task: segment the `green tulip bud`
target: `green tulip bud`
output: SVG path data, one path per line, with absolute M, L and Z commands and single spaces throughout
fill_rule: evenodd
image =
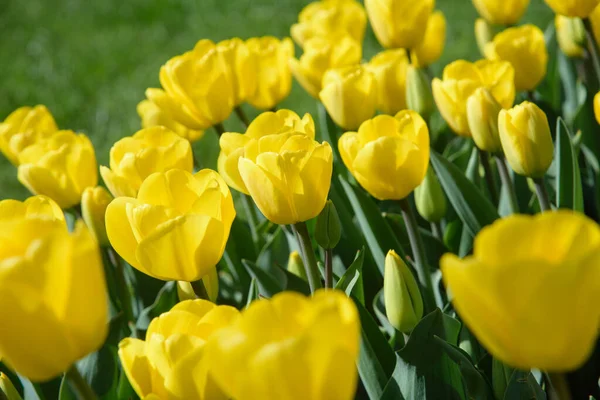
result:
M 429 118 L 434 109 L 434 101 L 430 84 L 430 80 L 423 69 L 417 68 L 411 65 L 407 67 L 406 78 L 406 96 L 407 108 L 417 112 L 426 120 Z
M 300 255 L 297 251 L 294 251 L 290 254 L 287 267 L 288 271 L 306 281 L 307 279 L 306 273 L 303 261 Z
M 387 317 L 391 324 L 399 331 L 405 333 L 410 333 L 421 319 L 423 315 L 423 302 L 419 288 L 413 275 L 402 259 L 397 255 L 395 251 L 390 250 L 385 259 L 384 292 L 384 296 L 386 312 Z
M 415 201 L 418 213 L 426 220 L 429 222 L 438 222 L 445 216 L 447 209 L 447 205 L 445 196 L 438 180 L 433 170 L 433 168 L 429 167 L 424 180 L 415 190 Z
M 328 200 L 324 208 L 318 217 L 316 225 L 315 238 L 318 244 L 325 249 L 332 249 L 337 245 L 341 237 L 341 225 L 337 211 L 332 201 Z
M 0 373 L 0 393 L 4 394 L 4 395 L 7 400 L 22 400 L 22 399 L 18 392 L 9 379 L 8 376 L 1 372 Z

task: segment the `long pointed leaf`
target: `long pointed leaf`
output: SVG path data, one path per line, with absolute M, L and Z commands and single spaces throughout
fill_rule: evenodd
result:
M 557 120 L 556 147 L 556 152 L 555 156 L 556 164 L 556 200 L 558 208 L 566 208 L 575 210 L 580 212 L 584 211 L 582 186 L 580 170 L 576 151 L 573 145 L 569 130 L 561 117 Z

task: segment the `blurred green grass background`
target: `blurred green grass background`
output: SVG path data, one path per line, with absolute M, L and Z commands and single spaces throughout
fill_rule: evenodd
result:
M 62 129 L 70 129 L 88 134 L 95 145 L 99 165 L 107 165 L 110 146 L 120 138 L 134 133 L 141 127 L 135 105 L 143 98 L 146 87 L 158 87 L 158 72 L 161 65 L 172 56 L 192 48 L 198 39 L 207 38 L 217 41 L 232 37 L 246 38 L 267 35 L 282 37 L 289 35 L 289 28 L 296 20 L 299 12 L 311 0 L 0 0 L 0 121 L 19 106 L 42 104 L 48 106 Z M 436 75 L 450 61 L 460 58 L 476 60 L 479 56 L 473 33 L 473 24 L 477 16 L 470 0 L 437 0 L 436 7 L 444 12 L 448 21 L 446 49 L 442 58 L 433 68 Z M 15 168 L 0 154 L 0 199 L 9 198 L 23 199 L 29 195 L 17 180 Z M 295 83 L 292 94 L 281 106 L 302 113 L 315 111 L 315 102 Z M 544 29 L 552 17 L 551 12 L 541 0 L 533 0 L 523 21 L 535 23 Z M 368 59 L 381 49 L 369 29 L 365 41 L 364 58 Z M 229 131 L 239 127 L 233 119 L 224 124 Z

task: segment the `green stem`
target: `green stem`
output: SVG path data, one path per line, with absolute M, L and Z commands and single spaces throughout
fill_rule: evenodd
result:
M 585 18 L 583 21 L 585 27 L 586 35 L 587 46 L 592 60 L 592 62 L 598 83 L 600 83 L 600 60 L 598 48 L 598 44 L 597 44 L 593 34 L 593 29 L 591 21 L 589 18 Z
M 251 196 L 244 194 L 242 196 L 242 201 L 244 209 L 245 210 L 252 238 L 253 241 L 257 250 L 260 250 L 261 243 L 260 242 L 260 237 L 258 231 L 258 226 L 259 224 L 255 206 Z
M 296 235 L 300 248 L 306 271 L 311 293 L 313 293 L 322 287 L 319 270 L 309 234 L 308 229 L 305 222 L 298 222 L 298 223 L 291 225 Z
M 124 266 L 121 258 L 112 247 L 108 247 L 107 252 L 109 259 L 114 266 L 115 276 L 119 300 L 121 304 L 121 307 L 134 337 L 138 337 L 136 326 L 136 321 L 134 316 L 130 297 L 131 295 L 125 276 Z
M 495 158 L 501 180 L 508 193 L 509 204 L 511 211 L 511 213 L 515 214 L 520 212 L 517 198 L 513 183 L 508 169 L 504 158 L 500 156 L 496 156 Z
M 202 279 L 199 279 L 199 280 L 191 282 L 190 283 L 194 292 L 198 298 L 206 300 L 209 300 L 209 297 Z
M 85 400 L 96 400 L 98 399 L 91 387 L 83 377 L 77 369 L 75 365 L 74 365 L 64 374 L 71 387 L 76 393 L 78 399 Z
M 549 381 L 550 386 L 549 395 L 549 400 L 571 400 L 572 398 L 567 380 L 565 374 L 557 373 L 547 373 L 546 375 Z
M 433 290 L 433 286 L 430 272 L 427 263 L 425 249 L 421 236 L 418 230 L 418 226 L 415 214 L 410 204 L 409 200 L 406 198 L 399 201 L 408 234 L 413 256 L 415 263 L 419 281 L 424 290 L 423 297 L 426 310 L 431 311 L 435 309 L 436 305 Z
M 246 115 L 241 106 L 237 106 L 234 111 L 239 119 L 243 125 L 245 129 L 247 129 L 250 123 L 250 122 Z
M 443 242 L 443 237 L 441 228 L 438 222 L 431 222 L 430 224 L 432 233 L 434 236 L 434 237 Z
M 484 169 L 486 183 L 492 199 L 492 201 L 495 206 L 498 205 L 498 193 L 496 187 L 495 181 L 491 166 L 489 161 L 489 157 L 488 153 L 480 149 L 479 148 L 480 161 Z
M 225 131 L 224 125 L 222 123 L 218 123 L 213 126 L 218 136 L 221 137 L 221 136 Z
M 333 270 L 332 272 L 333 266 L 332 264 L 333 260 L 333 254 L 332 249 L 325 249 L 325 288 L 333 288 Z
M 533 179 L 537 196 L 539 201 L 541 211 L 543 212 L 551 210 L 551 206 L 548 194 L 543 178 L 537 178 Z

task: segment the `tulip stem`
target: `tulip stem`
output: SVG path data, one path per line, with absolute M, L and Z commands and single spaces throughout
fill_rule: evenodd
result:
M 423 289 L 423 298 L 426 310 L 433 311 L 436 305 L 433 290 L 433 286 L 430 272 L 427 263 L 425 249 L 421 236 L 418 230 L 418 224 L 413 210 L 408 199 L 406 198 L 399 201 L 406 227 L 415 263 L 419 281 Z
M 333 288 L 333 254 L 332 249 L 325 249 L 325 288 Z
M 118 295 L 122 310 L 132 332 L 134 337 L 138 337 L 136 326 L 136 321 L 133 313 L 131 301 L 130 299 L 131 295 L 125 278 L 124 267 L 121 257 L 118 255 L 112 247 L 107 247 L 107 254 L 112 265 L 114 266 L 116 274 L 115 278 L 116 280 Z
M 479 148 L 480 161 L 484 169 L 486 183 L 493 202 L 494 206 L 498 206 L 498 194 L 494 177 L 491 166 L 489 161 L 489 157 L 488 153 L 480 149 Z
M 515 214 L 520 212 L 517 198 L 513 183 L 510 175 L 504 158 L 500 156 L 496 156 L 495 158 L 501 180 L 503 185 L 506 189 L 508 196 L 509 204 L 511 211 L 511 213 Z
M 97 397 L 91 387 L 88 383 L 82 376 L 75 365 L 72 365 L 68 371 L 66 371 L 65 376 L 71 387 L 76 393 L 78 399 L 87 400 L 97 400 Z
M 210 300 L 205 286 L 202 280 L 203 279 L 199 279 L 190 283 L 194 292 L 198 298 L 206 300 Z
M 536 178 L 533 179 L 537 196 L 539 201 L 541 211 L 543 212 L 551 210 L 551 206 L 548 194 L 543 178 Z
M 443 237 L 442 232 L 440 225 L 436 222 L 432 222 L 430 223 L 431 227 L 431 230 L 434 237 L 441 241 L 443 241 Z
M 223 123 L 217 123 L 213 126 L 216 132 L 219 137 L 225 132 L 225 129 Z
M 600 85 L 600 59 L 599 55 L 598 46 L 593 34 L 593 29 L 591 21 L 589 18 L 585 18 L 583 21 L 585 27 L 588 51 L 589 51 L 596 76 L 596 77 Z
M 550 387 L 549 394 L 549 400 L 571 400 L 572 398 L 567 380 L 565 375 L 560 373 L 547 373 L 546 375 Z
M 237 116 L 243 125 L 245 130 L 246 129 L 247 129 L 250 123 L 250 122 L 246 115 L 241 106 L 237 106 L 236 108 L 235 106 L 235 112 Z
M 250 195 L 243 194 L 242 197 L 243 206 L 246 213 L 247 221 L 250 228 L 251 236 L 257 250 L 260 250 L 261 245 L 258 230 L 258 220 L 254 203 Z
M 308 229 L 305 222 L 299 222 L 292 225 L 294 231 L 298 241 L 300 248 L 309 284 L 311 292 L 312 294 L 318 289 L 322 287 L 319 270 L 309 234 Z

